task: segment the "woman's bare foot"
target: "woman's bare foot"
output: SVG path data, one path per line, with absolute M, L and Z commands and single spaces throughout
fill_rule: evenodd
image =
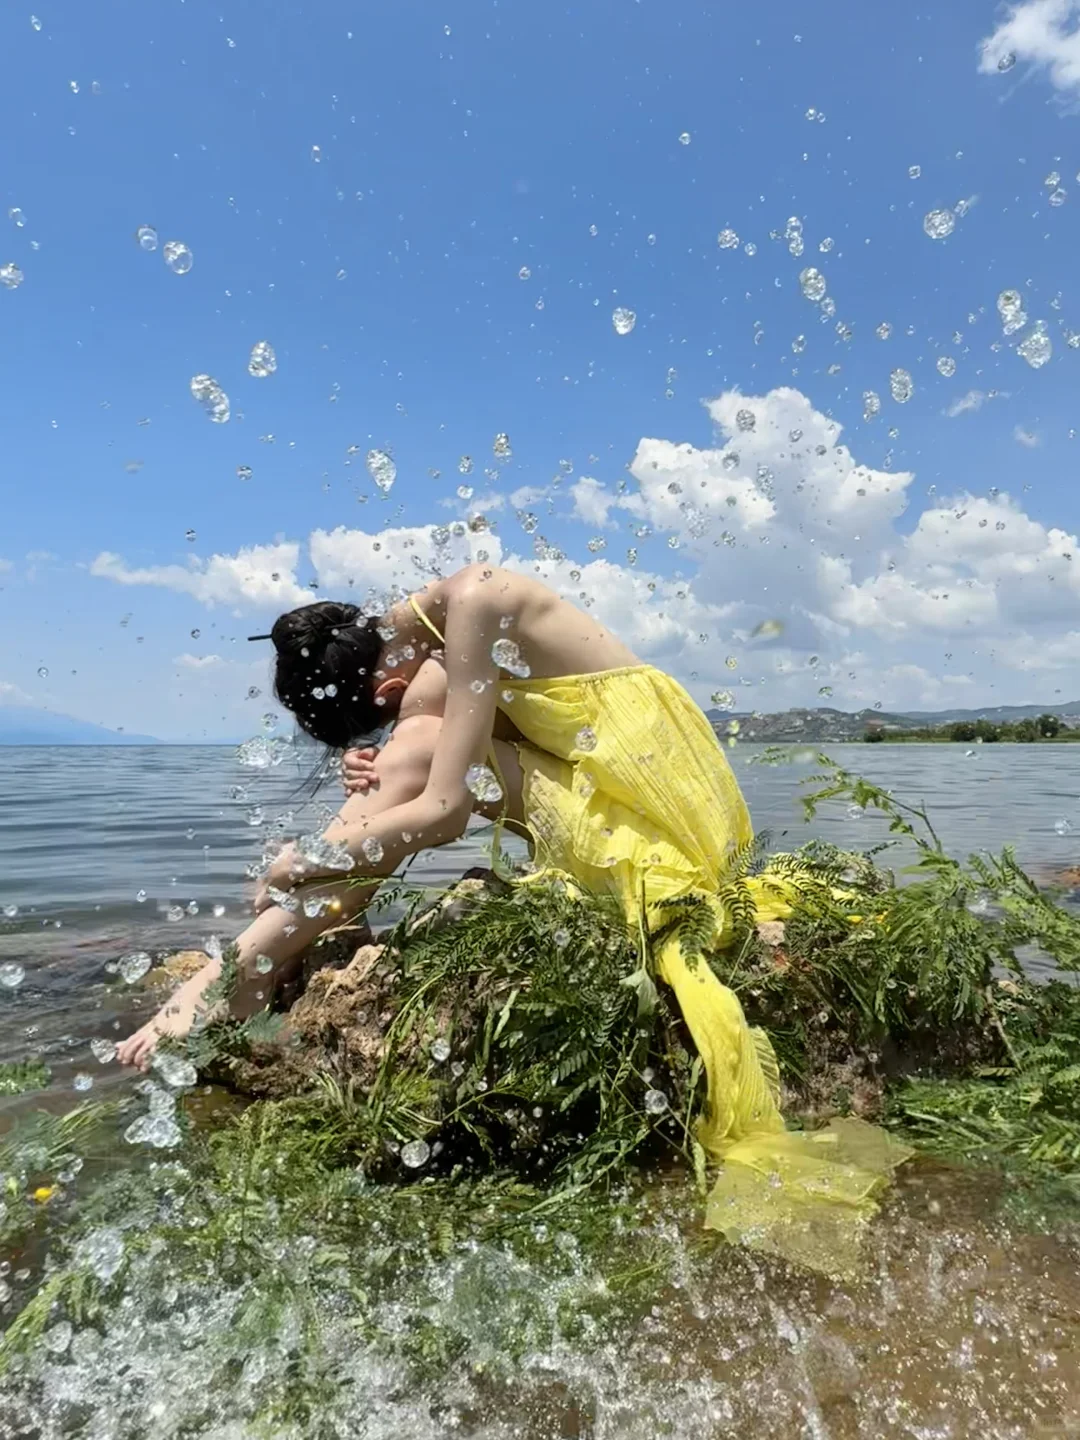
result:
M 152 1056 L 161 1038 L 169 1036 L 181 1039 L 188 1035 L 197 1017 L 207 1011 L 203 992 L 221 975 L 219 962 L 212 961 L 173 993 L 153 1018 L 117 1047 L 117 1058 L 121 1064 L 147 1070 Z

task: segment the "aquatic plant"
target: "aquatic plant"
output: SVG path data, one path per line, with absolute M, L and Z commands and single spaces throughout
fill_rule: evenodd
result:
M 423 1372 L 477 1353 L 476 1305 L 467 1324 L 445 1303 L 448 1273 L 465 1289 L 502 1284 L 514 1320 L 498 1351 L 506 1358 L 645 1299 L 687 1250 L 666 1244 L 655 1214 L 657 1184 L 665 1216 L 682 1213 L 701 1255 L 724 1242 L 699 1230 L 693 1216 L 707 1175 L 693 1126 L 703 1099 L 699 1064 L 652 968 L 652 943 L 613 906 L 552 880 L 516 886 L 494 877 L 464 883 L 433 907 L 419 895 L 395 927 L 340 968 L 321 968 L 289 1015 L 209 1028 L 191 1040 L 188 1053 L 255 1099 L 240 1112 L 190 1130 L 175 1157 L 102 1172 L 95 1164 L 117 1112 L 91 1106 L 6 1137 L 0 1156 L 10 1195 L 3 1240 L 41 1229 L 48 1259 L 11 1303 L 0 1363 L 32 1377 L 51 1328 L 68 1323 L 113 1345 L 117 1298 L 136 1284 L 170 1316 L 212 1291 L 215 1365 L 243 1417 L 271 1428 L 306 1425 L 334 1362 L 326 1320 Z M 822 760 L 806 806 L 838 800 L 878 811 L 915 858 L 902 883 L 883 865 L 883 846 L 861 855 L 818 843 L 768 862 L 770 874 L 799 883 L 789 919 L 760 927 L 746 903 L 765 861 L 753 851 L 739 857 L 727 884 L 732 941 L 709 960 L 775 1042 L 791 1121 L 809 1124 L 848 1110 L 894 1125 L 926 1149 L 1075 1194 L 1080 1183 L 1080 992 L 1071 978 L 1080 966 L 1080 919 L 1026 877 L 1009 852 L 959 861 L 945 853 L 925 812 Z M 668 923 L 695 945 L 701 915 L 693 903 L 672 907 Z M 538 1265 L 562 1297 L 554 1308 L 530 1292 Z M 195 1434 L 212 1376 L 204 1376 L 188 1417 Z M 322 953 L 348 952 L 348 936 L 336 935 Z M 72 1160 L 82 1150 L 90 1160 L 80 1177 Z M 1024 972 L 1036 952 L 1042 973 Z

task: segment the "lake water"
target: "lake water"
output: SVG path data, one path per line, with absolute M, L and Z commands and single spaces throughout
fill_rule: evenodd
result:
M 850 1287 L 778 1273 L 742 1252 L 723 1251 L 704 1265 L 687 1252 L 675 1283 L 660 1287 L 648 1312 L 586 1345 L 572 1333 L 509 1362 L 499 1345 L 526 1301 L 558 1315 L 568 1302 L 559 1282 L 490 1251 L 448 1259 L 416 1313 L 387 1315 L 387 1324 L 401 1329 L 435 1312 L 451 1314 L 471 1344 L 458 1376 L 418 1386 L 330 1313 L 325 1318 L 334 1384 L 355 1396 L 335 1423 L 305 1433 L 374 1440 L 390 1436 L 615 1440 L 752 1435 L 833 1440 L 861 1437 L 1023 1437 L 1080 1433 L 1077 1251 L 1068 1233 L 1031 1234 L 994 1219 L 985 1178 L 922 1161 L 904 1168 L 878 1225 L 866 1276 Z M 186 949 L 236 932 L 245 922 L 246 871 L 276 823 L 293 833 L 317 826 L 322 802 L 305 795 L 300 766 L 259 773 L 241 769 L 231 748 L 0 749 L 0 960 L 24 964 L 26 981 L 16 992 L 0 990 L 0 1060 L 40 1054 L 53 1069 L 53 1085 L 30 1103 L 65 1110 L 81 1097 L 70 1086 L 75 1070 L 93 1070 L 96 1096 L 132 1085 L 132 1079 L 89 1059 L 88 1038 L 127 1030 L 147 1000 L 109 986 L 104 964 L 129 949 Z M 246 1440 L 255 1433 L 233 1414 L 239 1391 L 216 1391 L 215 1420 L 187 1428 L 203 1368 L 214 1358 L 195 1318 L 214 1318 L 220 1299 L 210 1288 L 177 1319 L 137 1291 L 129 1319 L 119 1314 L 104 1343 L 89 1331 L 34 1384 L 0 1379 L 0 1434 L 24 1440 L 131 1440 L 150 1433 L 199 1440 Z M 958 852 L 1014 844 L 1023 863 L 1043 872 L 1073 863 L 1077 847 L 1055 822 L 1080 823 L 1080 747 L 861 746 L 830 748 L 839 763 L 928 806 L 946 846 Z M 881 817 L 850 815 L 837 803 L 806 827 L 798 805 L 799 785 L 813 766 L 762 767 L 748 745 L 731 753 L 758 829 L 769 829 L 774 848 L 794 847 L 813 833 L 856 848 L 886 839 Z M 413 874 L 436 885 L 483 859 L 482 837 L 419 857 Z M 670 1219 L 660 1191 L 655 1233 L 642 1235 L 643 1253 L 695 1233 L 697 1222 Z
M 53 1065 L 85 1050 L 85 1039 L 101 1026 L 125 1028 L 130 1007 L 146 1000 L 108 992 L 103 963 L 131 949 L 159 951 L 202 947 L 212 933 L 227 939 L 244 927 L 251 884 L 245 873 L 275 828 L 292 835 L 317 828 L 338 800 L 330 782 L 313 794 L 309 759 L 296 756 L 274 770 L 242 769 L 232 747 L 12 748 L 0 748 L 0 963 L 13 960 L 26 966 L 26 981 L 16 993 L 1 992 L 0 1059 L 24 1053 L 29 1038 Z M 1080 747 L 962 746 L 863 746 L 830 747 L 838 763 L 894 790 L 900 798 L 925 803 L 946 846 L 957 853 L 1014 844 L 1023 863 L 1039 869 L 1071 864 L 1078 851 L 1077 840 L 1054 829 L 1062 819 L 1080 828 Z M 746 745 L 729 752 L 758 830 L 769 830 L 772 848 L 793 847 L 814 834 L 857 848 L 888 838 L 880 816 L 852 817 L 844 804 L 831 804 L 808 826 L 799 809 L 800 787 L 814 764 L 762 766 L 761 747 Z M 421 883 L 439 886 L 484 859 L 483 832 L 417 858 L 410 874 Z

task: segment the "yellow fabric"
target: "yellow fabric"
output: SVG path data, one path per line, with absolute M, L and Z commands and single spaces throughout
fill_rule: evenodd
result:
M 643 914 L 651 930 L 665 922 L 659 903 L 693 893 L 715 898 L 732 855 L 752 839 L 751 820 L 734 775 L 707 718 L 675 680 L 644 664 L 592 675 L 501 682 L 503 708 L 527 742 L 520 749 L 525 785 L 525 811 L 541 867 L 560 871 L 595 893 L 615 893 L 631 918 Z M 776 1060 L 767 1036 L 747 1025 L 738 997 L 718 980 L 703 956 L 687 961 L 676 937 L 661 944 L 657 973 L 672 988 L 703 1063 L 709 1102 L 697 1136 L 709 1156 L 724 1166 L 708 1202 L 706 1224 L 726 1235 L 833 1273 L 849 1273 L 857 1257 L 857 1243 L 890 1171 L 909 1154 L 872 1125 L 810 1133 L 787 1132 L 780 1111 Z M 776 919 L 790 913 L 791 892 L 781 879 L 764 876 L 752 881 L 760 920 Z M 714 899 L 715 944 L 722 944 L 727 920 Z

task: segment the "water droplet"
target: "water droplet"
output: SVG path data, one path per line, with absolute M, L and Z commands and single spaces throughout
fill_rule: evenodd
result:
M 23 272 L 13 261 L 0 265 L 0 284 L 9 289 L 16 289 L 22 284 L 25 277 Z
M 251 480 L 253 473 L 252 466 L 244 465 L 239 465 L 236 469 L 236 474 L 239 479 L 243 481 Z
M 523 265 L 519 270 L 518 274 L 518 278 L 523 281 L 526 281 L 531 278 L 531 269 L 527 266 Z
M 513 453 L 508 433 L 500 432 L 493 439 L 493 456 L 500 461 L 509 461 L 512 457 Z
M 912 164 L 908 169 L 909 178 L 914 180 L 920 178 L 921 174 L 921 165 L 917 164 Z
M 1012 52 L 1007 52 L 1001 56 L 997 64 L 997 68 L 1000 73 L 1004 73 L 1010 70 L 1016 63 L 1017 56 Z
M 897 368 L 890 374 L 890 392 L 895 402 L 903 404 L 910 400 L 914 392 L 914 386 L 912 378 L 909 372 L 901 368 Z
M 40 666 L 37 671 L 38 678 L 44 679 L 48 678 L 49 674 L 48 668 L 44 666 Z
M 0 966 L 0 987 L 12 990 L 17 989 L 23 982 L 25 978 L 25 970 L 23 966 L 15 962 L 6 962 Z
M 369 864 L 376 865 L 382 861 L 384 856 L 384 848 L 377 836 L 367 836 L 361 844 L 361 851 Z
M 679 143 L 684 146 L 690 145 L 691 141 L 691 133 L 683 131 L 678 137 Z
M 193 254 L 185 243 L 173 240 L 165 242 L 162 253 L 165 263 L 174 274 L 181 275 L 187 274 L 193 267 Z
M 736 248 L 740 244 L 738 235 L 732 228 L 724 228 L 718 234 L 717 241 L 719 248 L 728 249 Z
M 612 312 L 612 322 L 617 335 L 624 336 L 632 332 L 636 324 L 636 313 L 628 308 L 619 306 Z
M 828 685 L 822 685 L 818 691 L 818 695 L 824 697 L 831 697 L 833 693 L 833 688 Z
M 936 368 L 942 376 L 949 378 L 956 374 L 957 364 L 954 358 L 950 356 L 940 356 L 936 362 Z
M 1047 330 L 1045 322 L 1040 320 L 1033 325 L 1030 331 L 1017 347 L 1017 353 L 1034 369 L 1042 368 L 1052 358 L 1052 342 Z
M 388 494 L 396 479 L 397 473 L 396 465 L 388 452 L 377 449 L 372 449 L 367 452 L 366 461 L 366 466 L 372 479 L 383 494 Z
M 646 1113 L 653 1115 L 658 1115 L 663 1113 L 667 1110 L 669 1102 L 665 1093 L 657 1089 L 650 1089 L 645 1092 L 643 1103 Z
M 96 1037 L 90 1041 L 90 1051 L 98 1062 L 103 1065 L 111 1063 L 116 1057 L 117 1047 L 112 1041 Z
M 474 494 L 474 487 L 467 485 L 458 485 L 456 492 L 458 498 L 466 501 L 472 498 Z
M 35 15 L 30 15 L 30 22 L 32 29 L 36 32 L 40 32 L 42 28 L 42 21 Z
M 451 1046 L 448 1040 L 443 1037 L 437 1037 L 432 1043 L 430 1049 L 430 1053 L 433 1060 L 437 1063 L 444 1063 L 449 1057 L 451 1053 Z
M 496 803 L 502 799 L 503 795 L 501 786 L 493 771 L 486 765 L 477 763 L 469 766 L 465 774 L 465 784 L 470 793 L 481 803 Z
M 25 216 L 20 207 L 11 207 L 8 211 L 8 217 L 14 223 L 17 228 L 24 228 L 26 221 Z
M 427 1142 L 422 1140 L 413 1140 L 402 1146 L 400 1158 L 403 1164 L 409 1169 L 419 1169 L 427 1163 L 431 1154 L 431 1149 Z
M 86 1092 L 93 1088 L 94 1081 L 92 1076 L 85 1072 L 78 1072 L 73 1076 L 72 1083 L 72 1088 L 79 1092 Z
M 568 931 L 564 928 L 560 927 L 552 933 L 552 943 L 560 950 L 565 948 L 570 942 L 571 937 Z
M 117 972 L 126 983 L 133 984 L 142 978 L 150 969 L 152 965 L 152 957 L 147 952 L 137 951 L 121 957 L 116 966 Z
M 577 750 L 584 753 L 591 753 L 597 749 L 598 739 L 593 729 L 589 726 L 584 726 L 576 733 L 574 744 Z
M 816 303 L 824 299 L 826 292 L 826 280 L 822 273 L 815 267 L 808 267 L 800 272 L 799 281 L 804 296 L 809 300 Z
M 952 233 L 955 228 L 956 216 L 952 210 L 944 209 L 936 209 L 927 213 L 924 218 L 923 227 L 926 234 L 933 239 L 943 239 Z
M 151 253 L 157 249 L 159 241 L 158 232 L 152 226 L 142 225 L 137 228 L 135 237 L 140 249 Z
M 190 390 L 194 399 L 201 404 L 211 421 L 218 424 L 228 423 L 231 414 L 229 398 L 215 379 L 209 375 L 204 373 L 193 376 L 190 382 Z
M 265 378 L 275 373 L 277 368 L 277 361 L 276 354 L 272 346 L 268 341 L 263 340 L 255 343 L 251 351 L 248 366 L 249 374 L 256 378 Z
M 711 702 L 723 711 L 733 710 L 736 702 L 734 694 L 729 690 L 718 690 L 711 695 Z
M 498 639 L 491 647 L 491 658 L 495 664 L 512 675 L 516 678 L 528 678 L 531 673 L 530 667 L 522 658 L 518 644 L 511 639 Z
M 863 393 L 863 418 L 867 421 L 874 419 L 881 413 L 881 400 L 877 392 L 868 390 Z
M 13 919 L 18 915 L 18 905 L 10 903 L 3 906 L 3 913 L 6 918 Z
M 748 433 L 754 431 L 756 424 L 756 416 L 754 412 L 748 409 L 740 409 L 736 415 L 736 425 L 739 432 Z
M 793 339 L 791 343 L 792 352 L 796 354 L 800 354 L 804 352 L 806 348 L 806 337 L 800 334 Z
M 137 893 L 135 898 L 138 903 L 145 903 L 148 897 L 148 892 L 144 889 L 140 889 Z
M 1065 818 L 1059 818 L 1054 823 L 1053 827 L 1056 834 L 1060 836 L 1065 836 L 1072 833 L 1073 827 L 1069 820 Z
M 42 1335 L 42 1343 L 47 1351 L 55 1355 L 62 1355 L 68 1350 L 74 1333 L 72 1325 L 67 1321 L 62 1320 L 47 1330 Z
M 314 163 L 321 163 L 322 157 L 321 147 L 316 144 L 311 146 L 311 158 Z

